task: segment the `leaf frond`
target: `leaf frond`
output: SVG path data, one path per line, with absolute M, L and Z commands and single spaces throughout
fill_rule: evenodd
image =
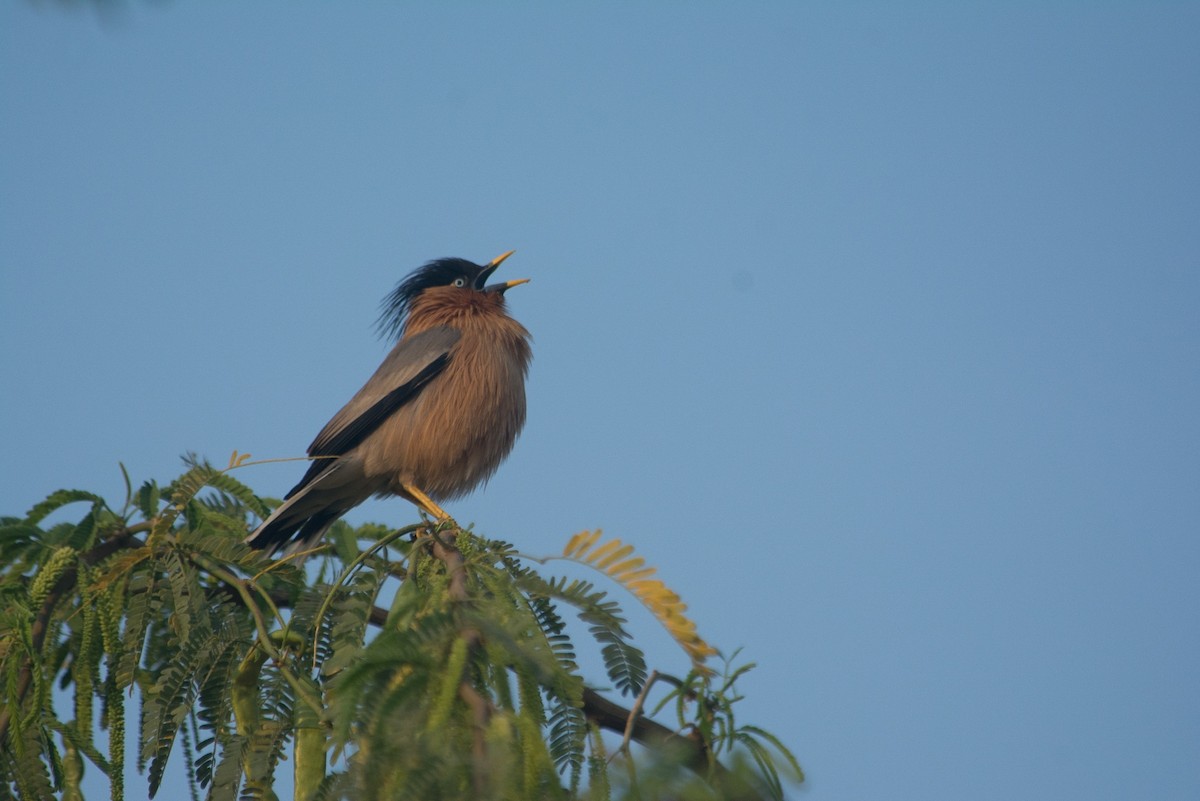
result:
M 695 669 L 704 672 L 712 672 L 705 664 L 706 660 L 719 652 L 699 636 L 695 623 L 686 615 L 687 608 L 678 595 L 654 576 L 656 568 L 646 566 L 642 557 L 632 557 L 634 547 L 617 538 L 603 542 L 601 530 L 576 533 L 566 545 L 561 558 L 591 567 L 619 583 L 650 611 L 688 655 Z

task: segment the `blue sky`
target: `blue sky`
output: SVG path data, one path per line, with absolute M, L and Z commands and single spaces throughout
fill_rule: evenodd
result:
M 597 527 L 634 543 L 688 603 L 706 639 L 755 661 L 742 717 L 781 735 L 810 775 L 799 796 L 815 799 L 1200 798 L 1200 177 L 1200 6 L 1188 3 L 934 4 L 509 4 L 123 3 L 102 14 L 85 5 L 9 2 L 0 7 L 0 401 L 9 466 L 0 489 L 0 514 L 20 514 L 57 487 L 89 488 L 120 501 L 122 461 L 136 480 L 173 478 L 187 450 L 223 463 L 234 448 L 261 458 L 298 455 L 387 352 L 372 330 L 379 300 L 414 266 L 446 254 L 482 261 L 515 247 L 503 275 L 534 279 L 509 294 L 512 311 L 536 337 L 526 433 L 488 488 L 449 506 L 456 518 L 535 555 L 557 552 L 574 531 Z M 282 495 L 303 469 L 290 463 L 240 472 L 262 495 Z M 657 668 L 681 672 L 685 663 L 644 616 L 634 620 Z M 364 505 L 349 520 L 412 521 L 413 508 L 395 500 Z

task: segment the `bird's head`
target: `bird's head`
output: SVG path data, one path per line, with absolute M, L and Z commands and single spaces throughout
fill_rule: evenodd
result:
M 434 290 L 448 302 L 460 302 L 464 304 L 474 304 L 486 297 L 496 302 L 510 288 L 528 282 L 527 278 L 487 284 L 487 280 L 503 261 L 516 251 L 508 251 L 482 266 L 460 258 L 442 258 L 427 263 L 402 280 L 392 292 L 384 298 L 377 326 L 381 334 L 397 339 L 403 335 L 414 302 L 427 291 Z

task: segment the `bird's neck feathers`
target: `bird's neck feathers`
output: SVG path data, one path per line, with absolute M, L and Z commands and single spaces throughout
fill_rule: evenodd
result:
M 526 339 L 530 336 L 521 325 L 507 314 L 503 294 L 499 292 L 482 292 L 452 287 L 439 287 L 426 290 L 413 300 L 407 318 L 404 333 L 405 337 L 439 326 L 449 326 L 466 333 L 474 331 L 485 332 L 493 336 L 510 336 Z

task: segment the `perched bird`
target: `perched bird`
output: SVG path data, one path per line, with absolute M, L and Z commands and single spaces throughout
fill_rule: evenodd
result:
M 487 280 L 513 250 L 482 266 L 456 257 L 431 261 L 404 279 L 384 301 L 379 324 L 381 332 L 399 339 L 376 372 L 349 402 L 325 425 L 307 450 L 313 461 L 300 482 L 288 492 L 283 503 L 246 539 L 251 548 L 276 550 L 291 542 L 291 550 L 301 550 L 314 544 L 334 521 L 371 496 L 399 495 L 440 521 L 450 518 L 435 502 L 460 497 L 490 477 L 511 450 L 526 418 L 524 382 L 531 356 L 528 331 L 505 311 L 505 291 L 530 279 L 485 284 Z

